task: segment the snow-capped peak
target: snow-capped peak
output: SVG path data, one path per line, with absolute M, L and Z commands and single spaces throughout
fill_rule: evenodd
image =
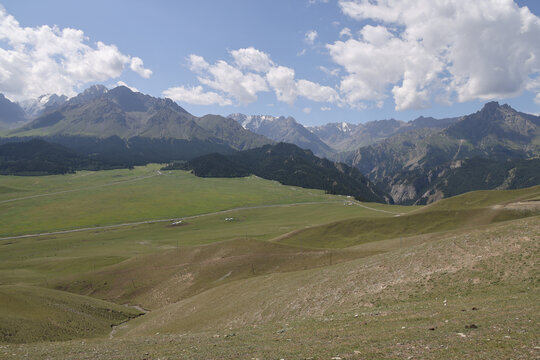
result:
M 348 123 L 344 122 L 342 122 L 337 124 L 338 129 L 343 132 L 350 132 L 351 130 L 351 129 Z

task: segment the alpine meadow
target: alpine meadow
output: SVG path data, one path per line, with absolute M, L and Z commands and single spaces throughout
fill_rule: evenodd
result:
M 380 0 L 216 1 L 28 1 L 0 0 L 0 359 L 168 359 L 335 360 L 360 359 L 540 359 L 540 4 L 532 0 Z

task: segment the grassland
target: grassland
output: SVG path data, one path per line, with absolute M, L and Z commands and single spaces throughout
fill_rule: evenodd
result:
M 86 172 L 69 175 L 34 177 L 2 177 L 2 184 L 0 194 L 0 210 L 2 214 L 0 221 L 1 237 L 25 234 L 108 225 L 157 219 L 177 218 L 235 208 L 262 205 L 333 201 L 338 200 L 318 190 L 312 190 L 283 186 L 279 183 L 254 177 L 228 179 L 198 178 L 184 171 L 158 172 L 156 165 L 131 170 L 120 170 L 96 172 Z
M 415 210 L 404 216 L 372 219 L 362 218 L 350 219 L 322 225 L 302 230 L 280 240 L 283 243 L 298 246 L 325 248 L 341 248 L 379 240 L 412 236 L 466 228 L 474 228 L 498 222 L 540 215 L 540 207 L 534 206 L 506 206 L 523 200 L 534 199 L 540 194 L 540 185 L 532 188 L 506 191 L 480 191 L 466 194 L 447 199 L 426 207 Z
M 319 191 L 287 187 L 257 178 L 233 179 L 196 179 L 186 172 L 174 171 L 159 175 L 155 166 L 141 168 L 69 175 L 63 177 L 1 178 L 0 210 L 10 217 L 10 228 L 1 233 L 22 235 L 37 232 L 164 218 L 184 218 L 182 225 L 160 222 L 34 237 L 0 240 L 0 325 L 0 358 L 117 359 L 134 358 L 159 359 L 233 359 L 242 358 L 385 359 L 392 358 L 455 359 L 461 358 L 526 359 L 538 357 L 539 292 L 540 209 L 537 205 L 540 187 L 518 190 L 469 193 L 425 207 L 407 207 L 355 203 L 345 197 L 325 195 Z M 37 216 L 46 209 L 61 209 L 69 204 L 77 204 L 55 221 L 55 214 L 43 213 L 48 220 L 27 229 L 28 219 L 15 216 L 26 212 Z M 147 207 L 138 210 L 115 204 L 132 193 L 132 207 Z M 151 311 L 140 317 L 140 311 L 122 304 L 138 305 Z M 93 196 L 114 200 L 94 201 Z

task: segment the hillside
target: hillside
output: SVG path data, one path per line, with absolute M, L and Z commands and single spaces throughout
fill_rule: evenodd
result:
M 285 185 L 293 185 L 308 188 L 321 189 L 332 194 L 350 195 L 362 201 L 388 202 L 389 198 L 364 177 L 358 170 L 341 163 L 336 163 L 314 156 L 310 150 L 303 150 L 293 144 L 280 143 L 276 145 L 267 145 L 260 148 L 240 152 L 230 155 L 211 154 L 190 160 L 184 167 L 193 171 L 196 176 L 207 177 L 234 177 L 245 176 L 253 174 L 266 179 L 276 180 Z
M 107 302 L 93 298 L 54 290 L 29 286 L 0 286 L 0 343 L 26 343 L 31 342 L 68 340 L 76 338 L 102 336 L 109 334 L 112 327 L 142 314 L 139 310 Z
M 2 94 L 0 94 L 0 129 L 5 128 L 14 128 L 22 125 L 26 120 L 26 116 L 22 108 L 17 104 L 12 102 L 8 99 Z
M 234 149 L 243 150 L 257 147 L 271 143 L 270 138 L 250 131 L 244 128 L 234 120 L 217 115 L 206 115 L 196 120 L 197 125 L 208 131 L 214 138 L 221 139 Z
M 132 91 L 123 85 L 110 90 L 103 86 L 95 85 L 65 102 L 61 99 L 36 119 L 20 128 L 7 132 L 7 136 L 0 139 L 0 143 L 25 141 L 37 137 L 69 148 L 83 156 L 90 155 L 99 160 L 119 164 L 125 163 L 142 165 L 151 162 L 166 162 L 174 160 L 187 160 L 200 155 L 216 152 L 228 154 L 236 150 L 248 149 L 270 143 L 271 140 L 244 129 L 234 121 L 220 116 L 210 115 L 200 118 L 195 117 L 169 99 L 156 98 Z
M 383 189 L 389 192 L 397 203 L 413 203 L 417 201 L 428 202 L 465 191 L 486 188 L 479 185 L 490 173 L 494 166 L 483 165 L 470 174 L 476 177 L 470 180 L 469 186 L 462 186 L 452 181 L 455 185 L 445 185 L 445 191 L 441 190 L 440 184 L 448 181 L 445 176 L 451 173 L 455 180 L 466 170 L 451 170 L 461 167 L 461 160 L 477 157 L 501 163 L 495 167 L 508 170 L 506 175 L 497 177 L 490 182 L 493 187 L 504 187 L 511 177 L 514 167 L 507 162 L 530 158 L 540 155 L 540 117 L 518 112 L 507 105 L 501 106 L 495 102 L 486 104 L 482 110 L 464 117 L 443 130 L 431 129 L 419 129 L 398 134 L 377 143 L 343 155 L 340 160 L 357 167 L 371 180 Z M 536 185 L 530 181 L 522 186 Z
M 116 137 L 126 140 L 134 138 L 190 140 L 207 141 L 241 150 L 269 143 L 268 139 L 244 130 L 235 123 L 219 116 L 208 116 L 200 119 L 192 115 L 169 99 L 161 99 L 134 92 L 123 85 L 110 90 L 102 86 L 94 86 L 68 101 L 55 110 L 39 117 L 27 125 L 9 133 L 11 137 L 45 136 L 49 137 L 68 136 L 90 137 L 102 139 Z
M 126 139 L 137 136 L 156 138 L 164 137 L 182 139 L 189 139 L 193 138 L 206 139 L 212 136 L 194 122 L 196 118 L 170 100 L 154 98 L 140 93 L 135 93 L 123 85 L 108 91 L 104 86 L 94 86 L 68 101 L 54 112 L 41 116 L 22 128 L 11 132 L 11 136 L 38 136 L 71 135 L 105 138 L 112 136 L 116 136 Z
M 36 139 L 25 142 L 17 143 L 8 143 L 0 146 L 0 174 L 5 175 L 46 175 L 72 173 L 78 170 L 100 170 L 114 168 L 115 166 L 86 156 L 82 156 L 67 148 L 57 144 L 53 144 L 39 139 Z M 130 164 L 122 164 L 126 167 Z
M 320 191 L 285 186 L 255 177 L 231 179 L 197 178 L 183 171 L 157 171 L 151 167 L 46 177 L 4 178 L 0 197 L 5 233 L 25 234 L 81 227 L 80 231 L 0 239 L 0 298 L 1 356 L 66 359 L 178 358 L 304 358 L 308 357 L 373 358 L 411 357 L 432 359 L 472 357 L 480 352 L 488 358 L 534 358 L 538 327 L 537 278 L 540 188 L 505 191 L 470 192 L 420 208 L 360 203 L 341 196 L 325 195 Z M 154 221 L 84 230 L 88 224 L 119 224 L 147 218 Z M 148 311 L 136 310 L 123 304 L 138 305 Z
M 55 110 L 64 104 L 68 99 L 68 97 L 64 95 L 50 94 L 45 94 L 33 99 L 28 99 L 20 102 L 19 104 L 25 113 L 27 118 L 29 121 L 46 113 L 51 112 Z

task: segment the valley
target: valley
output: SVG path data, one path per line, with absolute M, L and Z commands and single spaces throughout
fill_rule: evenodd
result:
M 540 0 L 459 0 L 133 1 L 0 0 L 0 359 L 43 360 L 461 360 L 540 360 Z
M 351 198 L 281 184 L 251 176 L 244 178 L 198 178 L 182 170 L 161 170 L 158 164 L 126 170 L 84 171 L 73 174 L 31 177 L 2 177 L 1 204 L 0 302 L 5 311 L 0 313 L 0 355 L 65 358 L 176 358 L 299 357 L 383 358 L 420 355 L 425 358 L 453 358 L 476 351 L 491 355 L 511 354 L 527 358 L 536 352 L 533 334 L 538 331 L 537 266 L 540 207 L 535 205 L 540 198 L 539 186 L 520 190 L 472 192 L 423 207 L 360 203 Z M 102 228 L 21 238 L 3 239 L 43 231 L 52 232 L 89 225 Z M 118 227 L 114 224 L 152 220 Z M 55 315 L 59 309 L 68 309 L 67 313 Z M 478 329 L 464 329 L 473 323 Z

